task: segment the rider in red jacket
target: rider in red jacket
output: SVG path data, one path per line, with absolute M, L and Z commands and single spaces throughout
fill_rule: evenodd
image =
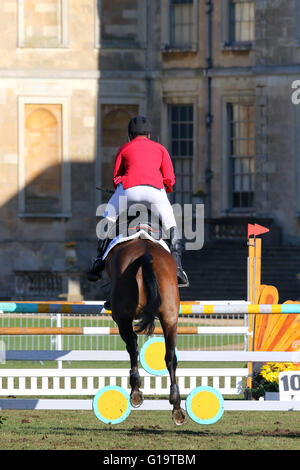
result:
M 178 269 L 178 281 L 180 285 L 188 286 L 188 279 L 182 268 L 181 262 L 182 248 L 172 207 L 165 192 L 172 192 L 172 188 L 175 183 L 175 177 L 171 159 L 165 147 L 160 144 L 150 140 L 151 126 L 147 118 L 141 116 L 137 116 L 129 122 L 128 133 L 130 141 L 122 146 L 118 151 L 115 161 L 113 181 L 116 190 L 108 203 L 104 217 L 114 222 L 119 213 L 119 196 L 127 196 L 129 203 L 147 202 L 155 205 L 163 224 L 165 231 L 169 232 L 170 244 L 170 251 L 177 261 Z M 106 263 L 102 258 L 106 248 L 106 240 L 99 239 L 97 257 L 94 261 L 91 269 L 87 272 L 87 276 L 90 281 L 95 281 L 99 279 Z
M 149 185 L 159 189 L 163 189 L 165 185 L 166 192 L 173 192 L 172 188 L 175 183 L 175 177 L 173 167 L 170 156 L 164 146 L 151 140 L 143 135 L 138 135 L 120 148 L 117 154 L 114 168 L 113 181 L 115 188 L 122 182 L 124 189 L 141 185 Z

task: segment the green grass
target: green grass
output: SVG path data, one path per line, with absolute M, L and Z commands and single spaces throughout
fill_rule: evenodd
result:
M 173 424 L 170 412 L 160 412 L 132 411 L 126 420 L 118 425 L 106 425 L 97 420 L 93 412 L 82 411 L 1 411 L 0 415 L 6 418 L 0 429 L 1 436 L 0 443 L 0 450 L 26 450 L 30 449 L 41 450 L 161 450 L 294 450 L 300 449 L 300 421 L 298 412 L 225 412 L 221 420 L 211 426 L 201 426 L 189 419 L 183 426 L 178 427 Z

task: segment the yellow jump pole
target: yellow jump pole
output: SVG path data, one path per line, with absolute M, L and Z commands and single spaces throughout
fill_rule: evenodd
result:
M 247 268 L 248 272 L 248 284 L 247 301 L 252 303 L 254 296 L 253 297 L 254 287 L 253 289 L 254 281 L 254 276 L 255 254 L 255 239 L 250 238 L 248 241 L 248 264 Z M 253 338 L 253 316 L 249 314 L 248 319 L 248 350 L 252 352 Z M 252 363 L 248 363 L 248 368 L 249 374 L 247 380 L 247 387 L 252 389 Z
M 261 239 L 256 237 L 248 239 L 248 296 L 247 300 L 253 304 L 258 304 L 260 294 L 261 278 Z M 255 316 L 251 314 L 248 318 L 248 326 L 249 330 L 248 341 L 248 350 L 253 352 L 254 348 L 254 338 Z M 252 386 L 252 382 L 253 364 L 248 362 L 249 375 L 247 381 L 247 385 L 250 389 Z

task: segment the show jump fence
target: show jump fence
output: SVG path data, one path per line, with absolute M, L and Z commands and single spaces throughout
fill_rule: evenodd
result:
M 90 319 L 109 318 L 109 312 L 104 309 L 103 302 L 83 302 L 79 303 L 61 302 L 0 302 L 0 311 L 5 319 L 11 321 L 7 327 L 0 327 L 0 337 L 5 338 L 21 338 L 34 336 L 38 341 L 38 337 L 57 337 L 56 346 L 62 345 L 60 338 L 72 336 L 88 336 L 94 338 L 117 337 L 119 333 L 117 327 L 83 326 L 57 326 L 53 327 L 37 326 L 19 326 L 18 323 L 28 325 L 37 323 L 42 326 L 46 318 L 54 318 L 56 325 L 67 325 L 71 322 L 86 322 Z M 0 396 L 35 396 L 39 397 L 52 396 L 86 396 L 93 395 L 104 385 L 119 385 L 129 391 L 128 369 L 107 368 L 95 369 L 25 369 L 2 369 L 0 376 Z M 182 395 L 187 394 L 196 386 L 210 384 L 225 394 L 236 395 L 242 393 L 244 383 L 248 373 L 247 368 L 215 369 L 183 368 L 179 367 L 177 374 Z M 53 350 L 6 350 L 6 361 L 56 361 L 59 367 L 69 361 L 129 361 L 129 357 L 122 343 L 122 351 L 102 350 L 73 350 L 63 351 L 61 346 Z M 218 324 L 214 326 L 180 326 L 177 333 L 188 340 L 194 337 L 205 336 L 219 337 L 228 335 L 247 338 L 248 332 L 247 326 L 225 326 Z M 14 407 L 47 407 L 51 409 L 62 406 L 78 408 L 80 406 L 86 407 L 86 400 L 77 401 L 73 399 L 70 403 L 54 400 L 35 400 L 31 401 L 27 399 L 4 399 L 0 400 L 0 408 Z M 145 396 L 169 395 L 169 377 L 153 377 L 141 368 L 142 388 Z M 181 318 L 195 319 L 199 322 L 200 314 L 188 313 L 187 306 L 201 305 L 201 302 L 181 302 L 179 314 Z M 182 361 L 194 361 L 196 351 L 192 351 L 190 360 L 182 356 Z M 157 327 L 154 334 L 163 335 L 162 329 Z M 155 401 L 144 406 L 152 407 L 158 406 Z M 168 401 L 163 406 L 169 407 Z
M 118 385 L 129 391 L 128 368 L 82 369 L 3 369 L 0 376 L 0 396 L 23 396 L 49 397 L 60 396 L 93 396 L 102 387 L 108 385 Z M 242 393 L 243 384 L 249 373 L 248 368 L 223 368 L 211 369 L 178 367 L 177 371 L 178 381 L 182 396 L 187 394 L 197 386 L 210 385 L 216 388 L 224 395 L 236 395 Z M 207 362 L 300 362 L 300 352 L 290 352 L 206 351 L 178 351 L 178 361 Z M 180 315 L 204 315 L 217 317 L 226 314 L 236 315 L 277 314 L 300 313 L 300 305 L 295 304 L 273 305 L 256 305 L 244 303 L 234 304 L 227 303 L 215 304 L 186 303 L 181 305 Z M 117 351 L 7 351 L 6 360 L 18 360 L 93 361 L 128 361 L 128 353 Z M 75 312 L 77 316 L 89 314 L 98 315 L 103 313 L 103 304 L 95 304 L 39 303 L 33 304 L 22 302 L 1 302 L 0 307 L 3 314 L 21 314 L 34 311 L 39 315 L 55 311 L 67 315 Z M 14 408 L 23 409 L 91 409 L 92 400 L 64 399 L 6 399 L 0 399 L 0 409 Z M 117 334 L 116 328 L 38 328 L 16 328 L 10 327 L 0 329 L 1 335 L 21 335 L 31 334 L 40 335 L 51 334 L 104 335 Z M 300 410 L 300 402 L 264 402 L 265 406 L 244 400 L 226 400 L 226 409 L 242 410 L 265 409 L 283 410 L 287 409 Z M 142 384 L 141 388 L 146 396 L 168 395 L 170 383 L 168 376 L 153 376 L 141 369 Z M 172 409 L 167 400 L 146 400 L 140 409 Z M 187 334 L 205 332 L 207 327 L 187 328 Z M 238 333 L 244 333 L 245 329 L 241 326 Z M 221 327 L 221 331 L 225 332 L 227 327 Z M 157 334 L 163 333 L 158 329 Z M 210 327 L 215 330 L 219 327 Z
M 182 302 L 180 306 L 180 318 L 189 322 L 196 319 L 196 325 L 183 324 L 179 326 L 179 338 L 198 338 L 202 335 L 244 337 L 243 350 L 227 351 L 203 350 L 193 343 L 178 351 L 179 366 L 177 370 L 178 382 L 182 396 L 187 394 L 197 386 L 208 385 L 215 387 L 224 395 L 236 395 L 241 393 L 247 378 L 247 385 L 251 385 L 252 362 L 300 362 L 300 352 L 267 352 L 253 351 L 253 342 L 254 320 L 256 315 L 289 314 L 300 314 L 300 304 L 259 304 L 261 291 L 261 241 L 258 237 L 251 240 L 248 229 L 248 244 L 249 248 L 248 263 L 247 301 L 230 301 Z M 91 350 L 71 350 L 63 347 L 62 338 L 76 337 L 117 339 L 118 329 L 111 326 L 88 323 L 74 325 L 68 321 L 84 322 L 89 315 L 94 319 L 107 316 L 102 302 L 0 302 L 0 312 L 4 318 L 0 328 L 0 337 L 7 339 L 22 339 L 29 335 L 36 339 L 44 335 L 56 335 L 55 350 L 6 350 L 5 355 L 7 360 L 38 361 L 56 361 L 58 365 L 65 361 L 128 361 L 128 356 L 123 343 L 121 352 L 104 347 L 101 351 L 97 342 Z M 36 399 L 0 399 L 0 409 L 92 409 L 92 399 L 40 399 L 41 396 L 92 396 L 102 387 L 108 385 L 118 385 L 129 391 L 128 368 L 78 369 L 1 369 L 0 375 L 0 396 L 36 396 Z M 225 400 L 225 410 L 300 410 L 300 401 L 293 400 L 283 401 Z M 141 368 L 142 384 L 141 388 L 146 396 L 169 395 L 169 376 L 151 376 Z M 249 365 L 245 368 L 181 368 L 180 362 L 244 362 Z M 167 400 L 153 399 L 144 402 L 140 410 L 168 410 L 172 408 Z M 231 323 L 221 324 L 220 319 L 228 320 L 229 316 Z M 199 318 L 208 320 L 205 325 L 199 323 Z M 162 329 L 156 328 L 155 334 L 162 334 Z M 235 319 L 242 319 L 242 323 L 237 324 Z M 21 316 L 25 323 L 18 324 Z M 217 321 L 213 326 L 211 320 Z
M 34 396 L 39 397 L 33 399 L 23 398 L 19 399 L 13 398 L 0 399 L 0 409 L 35 409 L 92 410 L 92 399 L 58 399 L 40 399 L 39 396 L 94 396 L 100 388 L 109 385 L 118 385 L 128 391 L 130 390 L 128 369 L 112 369 L 2 369 L 0 379 L 0 396 Z M 243 387 L 243 380 L 248 376 L 248 370 L 244 368 L 219 369 L 187 368 L 177 368 L 177 374 L 179 387 L 182 395 L 188 394 L 197 386 L 210 385 L 219 390 L 223 395 L 236 395 L 242 393 Z M 231 361 L 235 362 L 246 361 L 253 361 L 300 362 L 300 353 L 278 352 L 224 352 L 180 351 L 178 355 L 178 361 Z M 106 360 L 115 361 L 128 360 L 127 352 L 113 351 L 100 352 L 80 351 L 62 352 L 54 351 L 43 351 L 34 353 L 35 360 Z M 274 401 L 225 400 L 225 410 L 233 411 L 290 410 L 300 410 L 300 401 L 291 400 L 282 402 Z M 168 376 L 152 376 L 141 368 L 142 388 L 145 396 L 167 396 L 169 392 L 170 381 Z M 147 399 L 139 409 L 144 410 L 172 410 L 168 400 Z M 28 360 L 32 358 L 33 352 L 24 352 L 18 351 L 9 353 L 7 359 L 12 360 Z
M 20 349 L 27 350 L 31 349 L 42 350 L 46 349 L 69 350 L 92 350 L 124 350 L 124 345 L 118 336 L 118 330 L 110 317 L 110 313 L 104 309 L 102 302 L 82 302 L 77 304 L 68 302 L 1 302 L 0 307 L 0 332 L 0 337 L 5 343 L 7 349 L 13 350 Z M 213 316 L 207 321 L 204 315 L 184 313 L 187 306 L 193 302 L 182 302 L 180 309 L 184 312 L 179 314 L 178 332 L 179 348 L 184 350 L 211 349 L 224 346 L 231 347 L 235 350 L 247 349 L 248 343 L 248 322 L 247 317 L 232 315 L 223 315 L 217 319 Z M 146 335 L 139 335 L 140 348 L 146 339 Z M 157 323 L 156 334 L 162 334 L 159 323 Z M 244 301 L 229 301 L 233 305 Z M 194 301 L 196 305 L 204 302 Z M 40 336 L 43 331 L 44 336 Z

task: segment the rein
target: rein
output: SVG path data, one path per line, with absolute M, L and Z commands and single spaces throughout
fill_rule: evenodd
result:
M 114 194 L 114 191 L 112 190 L 107 189 L 99 187 L 96 187 L 96 189 L 105 193 L 113 195 L 111 194 Z

